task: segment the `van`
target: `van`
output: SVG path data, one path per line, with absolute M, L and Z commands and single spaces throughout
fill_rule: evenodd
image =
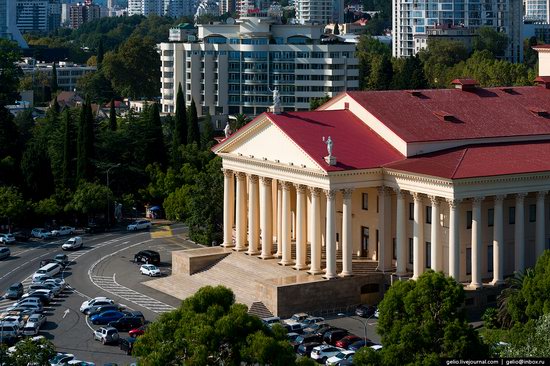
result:
M 56 275 L 61 272 L 61 268 L 60 264 L 56 263 L 50 263 L 45 266 L 41 268 L 37 271 L 35 273 L 33 276 L 33 280 L 39 279 L 41 277 L 46 276 L 50 276 L 52 277 Z

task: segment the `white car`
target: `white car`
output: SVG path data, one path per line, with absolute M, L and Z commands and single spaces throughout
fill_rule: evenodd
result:
M 327 366 L 338 365 L 343 360 L 347 360 L 347 359 L 355 354 L 355 351 L 345 350 L 344 350 L 334 356 L 329 358 L 325 361 Z
M 161 272 L 159 268 L 154 265 L 150 264 L 145 264 L 140 267 L 140 273 L 143 275 L 147 275 L 151 277 L 156 276 L 161 276 Z
M 83 313 L 87 313 L 92 306 L 103 305 L 110 305 L 115 304 L 113 300 L 106 297 L 97 297 L 88 301 L 84 301 L 81 306 L 79 310 Z
M 54 294 L 52 290 L 48 289 L 36 289 L 22 295 L 22 299 L 31 298 L 36 296 L 34 295 L 42 294 L 42 296 L 46 296 L 50 302 L 54 298 Z
M 312 349 L 310 356 L 314 361 L 324 364 L 328 359 L 336 355 L 344 350 L 344 349 L 337 347 L 329 345 L 323 344 L 324 345 L 317 346 Z
M 62 366 L 66 365 L 69 361 L 73 360 L 76 357 L 72 354 L 64 353 L 57 353 L 57 355 L 53 358 L 49 360 L 49 362 L 50 366 Z
M 43 314 L 31 314 L 27 320 L 27 323 L 31 322 L 34 323 L 38 324 L 39 327 L 43 326 L 47 319 Z
M 15 242 L 16 240 L 14 236 L 12 234 L 8 233 L 7 234 L 3 233 L 1 234 L 0 235 L 0 243 L 3 244 L 10 244 Z
M 50 278 L 46 278 L 43 280 L 39 282 L 42 283 L 46 284 L 51 283 L 59 287 L 63 290 L 66 286 L 66 282 L 63 279 L 59 278 L 54 278 L 48 277 Z
M 2 318 L 1 323 L 4 324 L 13 323 L 11 324 L 16 324 L 20 329 L 24 327 L 25 326 L 25 322 L 21 316 L 13 315 L 9 315 L 11 316 L 6 316 Z
M 65 250 L 73 250 L 81 248 L 83 245 L 83 241 L 81 237 L 79 236 L 75 236 L 77 237 L 73 237 L 68 240 L 62 245 L 62 249 Z
M 31 322 L 27 322 L 27 323 L 22 329 L 22 334 L 25 336 L 34 336 L 38 335 L 40 326 L 38 323 Z
M 89 362 L 78 360 L 71 360 L 65 365 L 87 366 L 95 366 L 95 363 L 91 362 Z
M 73 227 L 66 226 L 62 226 L 58 229 L 55 229 L 51 231 L 51 235 L 54 236 L 73 235 L 75 231 L 75 228 Z
M 138 220 L 128 225 L 127 228 L 128 231 L 147 230 L 149 230 L 151 227 L 152 226 L 150 221 L 146 220 Z
M 45 239 L 51 237 L 51 232 L 43 228 L 33 228 L 31 232 L 31 236 L 35 238 Z

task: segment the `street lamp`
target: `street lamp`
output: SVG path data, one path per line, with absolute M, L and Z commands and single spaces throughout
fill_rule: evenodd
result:
M 107 193 L 107 224 L 109 228 L 111 223 L 110 220 L 110 198 L 108 192 Z M 111 169 L 116 168 L 120 166 L 120 163 L 113 165 L 107 169 L 106 174 L 107 184 L 107 188 L 109 188 L 109 183 L 110 185 L 109 178 L 109 173 Z
M 363 321 L 357 318 L 351 317 L 350 318 L 359 322 L 363 325 L 364 329 L 364 337 L 365 347 L 367 344 L 367 339 L 368 341 L 367 332 L 368 320 L 372 318 L 374 315 L 373 313 L 372 315 L 365 319 L 365 321 Z M 340 317 L 346 317 L 346 314 L 342 313 L 338 313 L 337 316 Z

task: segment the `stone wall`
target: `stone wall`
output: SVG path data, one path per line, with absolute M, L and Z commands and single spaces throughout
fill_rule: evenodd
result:
M 227 256 L 232 252 L 221 247 L 214 247 L 212 248 L 205 248 L 195 249 L 176 251 L 172 252 L 172 274 L 184 274 L 191 275 L 207 268 Z

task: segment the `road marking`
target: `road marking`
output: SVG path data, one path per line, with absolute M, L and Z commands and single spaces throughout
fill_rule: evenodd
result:
M 161 226 L 157 228 L 153 231 L 151 233 L 151 238 L 164 238 L 173 236 L 173 233 L 171 228 L 170 227 L 165 225 L 166 226 Z
M 68 308 L 64 311 L 63 318 L 64 319 L 70 311 Z

